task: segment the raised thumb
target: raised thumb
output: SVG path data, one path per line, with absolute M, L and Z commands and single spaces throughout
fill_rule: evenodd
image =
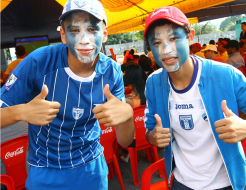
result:
M 154 116 L 156 120 L 156 127 L 162 127 L 162 124 L 160 116 L 157 114 L 154 115 Z
M 41 93 L 36 97 L 40 99 L 45 99 L 45 98 L 48 94 L 48 89 L 47 85 L 43 85 L 43 87 Z
M 109 100 L 113 98 L 114 97 L 109 90 L 109 86 L 110 85 L 106 84 L 103 91 L 105 96 L 106 96 L 107 100 Z
M 221 104 L 221 108 L 226 117 L 234 116 L 235 115 L 227 106 L 226 100 L 223 100 Z

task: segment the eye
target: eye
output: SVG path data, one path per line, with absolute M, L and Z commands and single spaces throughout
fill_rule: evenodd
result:
M 152 45 L 155 46 L 157 46 L 162 43 L 159 41 L 154 41 Z
M 92 33 L 94 33 L 98 31 L 98 29 L 94 28 L 88 28 L 88 31 Z
M 175 41 L 179 39 L 179 37 L 174 37 L 170 38 L 170 41 Z
M 68 32 L 73 33 L 79 33 L 81 31 L 78 29 L 70 29 L 70 31 Z

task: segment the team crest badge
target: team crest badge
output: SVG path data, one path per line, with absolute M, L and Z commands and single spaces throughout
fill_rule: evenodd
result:
M 75 120 L 76 120 L 80 119 L 83 115 L 84 113 L 84 109 L 77 108 L 73 108 L 73 112 L 72 113 Z
M 88 0 L 75 0 L 74 3 L 80 8 L 84 6 L 88 3 Z
M 13 73 L 12 73 L 5 85 L 5 89 L 8 91 L 11 89 L 18 79 Z
M 192 115 L 179 115 L 180 124 L 183 129 L 186 130 L 192 130 L 194 127 L 193 118 L 192 120 Z

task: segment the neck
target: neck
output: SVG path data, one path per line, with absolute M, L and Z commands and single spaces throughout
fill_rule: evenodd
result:
M 68 50 L 68 64 L 70 69 L 77 75 L 81 77 L 89 77 L 94 72 L 96 64 L 99 58 L 99 54 L 91 63 L 84 63 L 79 60 Z
M 17 56 L 17 59 L 23 59 L 27 56 L 24 55 L 22 56 Z
M 226 50 L 222 50 L 218 52 L 221 53 L 219 54 L 223 54 Z
M 190 83 L 193 75 L 194 69 L 194 65 L 192 59 L 189 57 L 185 63 L 183 65 L 178 71 L 169 73 L 169 75 L 174 85 L 177 90 L 182 90 L 186 88 Z

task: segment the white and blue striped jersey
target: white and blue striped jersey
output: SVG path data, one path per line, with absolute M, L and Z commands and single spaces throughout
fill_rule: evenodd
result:
M 1 89 L 1 98 L 0 107 L 6 107 L 24 103 L 30 101 L 34 98 L 41 92 L 43 84 L 46 84 L 49 90 L 46 100 L 59 102 L 61 106 L 56 118 L 48 125 L 44 126 L 29 125 L 29 151 L 28 162 L 32 165 L 41 167 L 62 168 L 73 168 L 89 162 L 100 156 L 103 152 L 103 148 L 100 144 L 100 140 L 101 130 L 98 122 L 94 117 L 92 110 L 95 106 L 102 104 L 106 101 L 103 91 L 105 85 L 109 84 L 110 90 L 113 95 L 119 99 L 125 101 L 123 79 L 120 66 L 114 61 L 103 54 L 99 53 L 99 58 L 94 72 L 90 77 L 84 78 L 77 76 L 70 70 L 67 60 L 67 46 L 63 44 L 43 47 L 33 52 L 22 61 L 11 74 L 6 84 Z

